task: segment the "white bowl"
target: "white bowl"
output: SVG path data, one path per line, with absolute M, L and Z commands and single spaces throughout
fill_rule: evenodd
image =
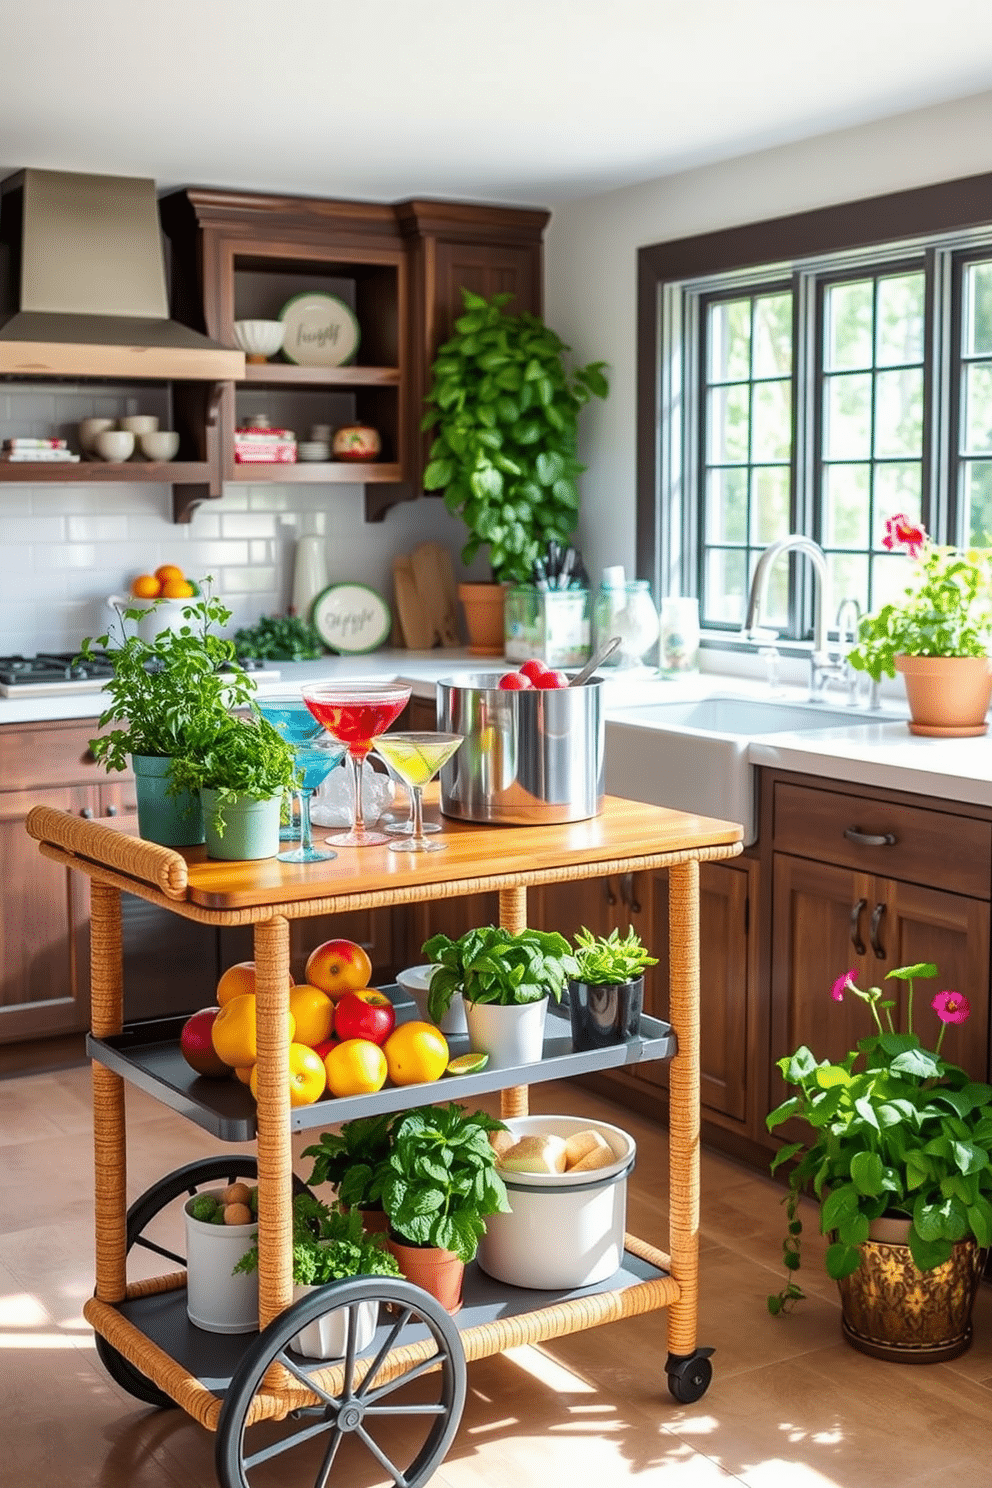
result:
M 331 449 L 328 443 L 320 441 L 303 441 L 298 443 L 297 452 L 299 460 L 327 462 L 331 459 Z
M 406 969 L 397 973 L 396 980 L 399 987 L 411 997 L 418 1009 L 418 1019 L 431 1022 L 428 1010 L 428 994 L 431 977 L 435 969 L 435 965 L 429 964 Z M 438 1026 L 443 1034 L 467 1034 L 468 1030 L 464 1007 L 464 1001 L 461 993 L 454 993 L 449 1010 L 442 1016 Z
M 178 451 L 180 441 L 178 432 L 170 431 L 156 431 L 138 434 L 138 446 L 143 456 L 149 461 L 171 461 Z
M 156 432 L 159 427 L 159 417 L 154 415 L 141 414 L 123 417 L 118 420 L 118 428 L 129 432 L 136 437 L 142 435 Z
M 100 433 L 112 430 L 116 427 L 116 420 L 111 417 L 90 417 L 80 421 L 78 425 L 78 435 L 81 451 L 85 454 L 93 455 L 95 453 L 94 442 L 95 437 Z
M 240 320 L 234 322 L 234 333 L 237 344 L 245 353 L 249 362 L 263 362 L 277 353 L 282 347 L 286 328 L 284 322 L 267 320 Z
M 135 450 L 135 437 L 132 432 L 121 430 L 106 430 L 95 435 L 93 446 L 100 458 L 107 462 L 116 463 L 127 461 Z

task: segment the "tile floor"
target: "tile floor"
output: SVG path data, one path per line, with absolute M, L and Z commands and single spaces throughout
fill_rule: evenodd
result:
M 698 1405 L 681 1407 L 668 1396 L 662 1366 L 665 1349 L 664 1313 L 654 1313 L 470 1364 L 468 1399 L 460 1431 L 430 1488 L 611 1488 L 628 1482 L 670 1488 L 923 1488 L 943 1480 L 974 1488 L 992 1483 L 992 1285 L 983 1284 L 976 1312 L 976 1340 L 970 1352 L 951 1364 L 915 1368 L 869 1361 L 842 1342 L 835 1294 L 817 1266 L 821 1245 L 810 1239 L 802 1277 L 809 1299 L 789 1318 L 771 1319 L 764 1297 L 780 1285 L 781 1189 L 708 1151 L 703 1157 L 700 1341 L 715 1347 L 713 1385 Z M 104 1372 L 80 1309 L 92 1286 L 92 1225 L 89 1075 L 82 1068 L 0 1081 L 0 1388 L 5 1424 L 0 1443 L 0 1482 L 13 1488 L 212 1488 L 213 1436 L 179 1411 L 152 1411 L 121 1390 Z M 643 1120 L 567 1087 L 539 1086 L 532 1093 L 532 1109 L 574 1111 L 620 1121 L 638 1140 L 638 1164 L 630 1183 L 628 1228 L 665 1247 L 665 1134 Z M 221 1145 L 133 1089 L 128 1091 L 129 1194 L 136 1195 L 174 1168 Z M 331 1488 L 359 1488 L 332 1475 Z

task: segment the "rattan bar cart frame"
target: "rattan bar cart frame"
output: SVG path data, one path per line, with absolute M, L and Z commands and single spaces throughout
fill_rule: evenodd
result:
M 464 1362 L 656 1309 L 668 1309 L 666 1379 L 676 1400 L 698 1399 L 710 1382 L 709 1352 L 697 1346 L 699 1175 L 699 862 L 733 857 L 742 850 L 740 826 L 608 797 L 601 815 L 584 822 L 510 829 L 448 822 L 446 853 L 405 856 L 372 847 L 305 868 L 267 861 L 231 864 L 206 860 L 203 849 L 172 850 L 130 836 L 125 825 L 87 822 L 39 805 L 26 824 L 44 855 L 88 876 L 91 884 L 91 1038 L 95 1172 L 95 1293 L 83 1310 L 123 1387 L 150 1403 L 175 1403 L 218 1436 L 217 1466 L 222 1488 L 244 1485 L 238 1432 L 244 1425 L 306 1411 L 334 1420 L 336 1433 L 361 1428 L 362 1412 L 394 1381 L 430 1371 L 443 1382 L 431 1446 L 392 1479 L 413 1488 L 427 1482 L 455 1433 L 464 1397 Z M 393 1344 L 395 1327 L 371 1366 L 350 1348 L 344 1360 L 300 1372 L 285 1350 L 291 1334 L 320 1309 L 314 1298 L 292 1302 L 292 1131 L 332 1124 L 374 1110 L 397 1110 L 499 1090 L 504 1117 L 526 1115 L 529 1084 L 660 1057 L 671 1057 L 669 1140 L 670 1215 L 667 1251 L 628 1234 L 624 1267 L 605 1287 L 558 1295 L 539 1291 L 501 1299 L 499 1285 L 482 1278 L 480 1308 L 469 1307 L 454 1322 L 417 1287 L 378 1277 L 392 1311 L 415 1320 L 414 1341 Z M 527 887 L 647 869 L 667 869 L 670 877 L 670 1025 L 648 1018 L 641 1042 L 578 1054 L 571 1052 L 567 1020 L 551 1018 L 543 1062 L 519 1071 L 492 1071 L 292 1109 L 289 1099 L 287 1024 L 290 919 L 498 890 L 501 924 L 514 931 L 525 926 Z M 177 1194 L 197 1180 L 182 1169 L 127 1209 L 125 1086 L 135 1084 L 226 1141 L 257 1137 L 260 1333 L 221 1341 L 232 1362 L 199 1369 L 169 1350 L 180 1316 L 188 1331 L 184 1271 L 128 1284 L 127 1252 L 163 1191 Z M 189 919 L 220 926 L 252 924 L 257 984 L 258 1102 L 238 1083 L 197 1080 L 177 1051 L 182 1019 L 124 1027 L 121 892 L 133 894 Z M 193 1164 L 203 1178 L 245 1171 L 244 1158 Z M 366 1278 L 330 1288 L 357 1307 Z M 316 1481 L 324 1488 L 334 1453 L 331 1449 Z M 361 1382 L 374 1369 L 376 1390 Z

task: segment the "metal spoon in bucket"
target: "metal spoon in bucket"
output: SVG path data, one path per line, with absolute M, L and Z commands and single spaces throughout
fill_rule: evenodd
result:
M 575 676 L 570 679 L 569 686 L 573 687 L 581 685 L 587 682 L 602 663 L 620 646 L 622 637 L 614 636 L 604 643 L 600 648 Z

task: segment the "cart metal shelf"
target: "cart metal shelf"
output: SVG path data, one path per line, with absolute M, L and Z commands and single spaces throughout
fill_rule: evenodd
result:
M 362 1443 L 392 1483 L 420 1488 L 438 1466 L 455 1434 L 464 1398 L 464 1362 L 657 1308 L 668 1309 L 668 1387 L 678 1400 L 699 1398 L 709 1383 L 708 1350 L 697 1347 L 699 1154 L 699 862 L 733 857 L 742 850 L 740 826 L 608 797 L 600 815 L 586 822 L 508 829 L 449 822 L 446 853 L 407 857 L 373 846 L 314 866 L 210 862 L 202 849 L 176 851 L 129 836 L 128 824 L 80 821 L 48 807 L 35 807 L 26 822 L 42 853 L 90 878 L 96 1240 L 96 1294 L 84 1308 L 104 1360 L 127 1390 L 150 1403 L 176 1403 L 216 1434 L 216 1466 L 222 1488 L 252 1488 L 277 1452 L 329 1441 L 313 1482 L 323 1485 L 354 1443 Z M 669 1134 L 670 1217 L 667 1253 L 629 1235 L 622 1270 L 603 1286 L 561 1296 L 496 1286 L 471 1267 L 466 1309 L 454 1320 L 420 1289 L 390 1278 L 354 1278 L 294 1302 L 291 1234 L 292 1132 L 377 1110 L 393 1110 L 500 1089 L 504 1117 L 525 1115 L 528 1083 L 671 1055 Z M 294 1110 L 289 1106 L 287 1023 L 290 919 L 499 890 L 500 923 L 514 932 L 525 927 L 527 887 L 662 867 L 670 872 L 670 1026 L 650 1019 L 639 1045 L 574 1055 L 559 1017 L 553 1017 L 542 1064 L 517 1071 L 495 1071 Z M 257 1136 L 260 1333 L 188 1346 L 183 1271 L 128 1284 L 127 1253 L 160 1190 L 180 1194 L 191 1170 L 172 1175 L 127 1210 L 124 1082 L 132 1082 L 227 1141 Z M 182 916 L 217 925 L 253 924 L 258 1001 L 258 1103 L 252 1114 L 244 1090 L 205 1093 L 180 1069 L 168 1024 L 123 1026 L 123 969 L 120 894 L 125 890 Z M 295 1335 L 333 1306 L 345 1306 L 350 1317 L 348 1351 L 340 1363 L 307 1364 L 294 1349 Z M 401 1467 L 384 1454 L 370 1427 L 390 1414 L 406 1429 L 414 1421 L 426 1421 L 425 1441 Z M 357 1311 L 369 1297 L 380 1304 L 380 1341 L 358 1357 L 354 1345 Z M 282 1428 L 289 1446 L 248 1448 L 257 1424 Z M 245 1172 L 245 1157 L 199 1164 L 214 1179 L 227 1168 Z M 433 1390 L 427 1403 L 398 1402 L 397 1391 Z

